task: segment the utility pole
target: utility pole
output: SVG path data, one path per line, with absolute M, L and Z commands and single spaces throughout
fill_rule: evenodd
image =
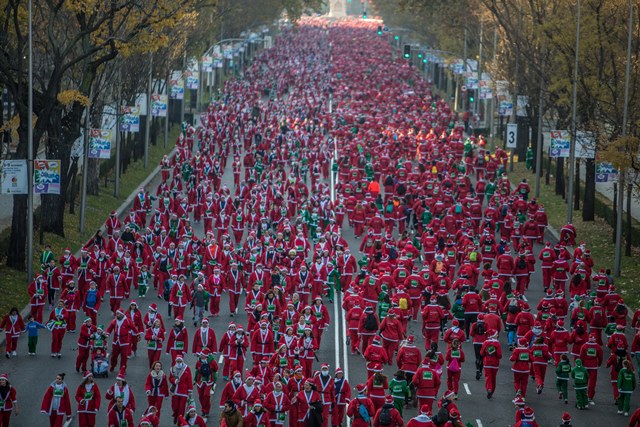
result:
M 165 118 L 164 123 L 164 136 L 163 147 L 166 148 L 168 144 L 169 123 L 170 111 L 169 113 L 170 97 L 170 90 L 171 70 L 169 69 L 165 84 L 165 90 L 167 98 L 167 109 Z
M 477 68 L 478 78 L 478 84 L 482 77 L 482 70 L 483 40 L 483 28 L 484 24 L 482 20 L 480 22 L 480 31 L 479 36 L 480 40 L 479 44 L 478 69 Z M 479 104 L 481 100 L 479 98 L 479 85 L 478 89 L 474 89 L 474 92 L 476 92 L 476 102 L 474 102 L 474 115 L 477 115 L 479 111 Z
M 150 131 L 151 127 L 151 117 L 152 89 L 153 63 L 153 54 L 151 51 L 149 54 L 149 68 L 148 77 L 147 100 L 147 111 L 145 123 L 145 132 L 144 155 L 144 168 L 147 169 L 148 165 L 149 155 L 148 150 L 149 152 Z
M 615 263 L 614 273 L 615 277 L 619 277 L 621 273 L 622 229 L 622 220 L 624 203 L 623 200 L 623 195 L 625 171 L 621 170 L 619 174 L 618 194 L 616 218 Z M 630 80 L 631 54 L 634 22 L 633 24 L 633 0 L 629 0 L 629 23 L 625 79 L 623 114 L 623 123 L 621 133 L 623 137 L 627 135 L 629 94 Z M 632 225 L 628 224 L 629 228 Z
M 489 112 L 490 122 L 490 142 L 492 150 L 495 144 L 494 142 L 495 134 L 495 129 L 494 108 L 495 100 L 497 96 L 497 92 L 493 90 L 492 86 L 492 96 L 490 100 Z M 497 27 L 494 31 L 493 44 L 492 65 L 496 65 L 495 64 L 497 45 Z
M 567 215 L 567 223 L 572 223 L 573 213 L 573 199 L 575 176 L 575 159 L 577 118 L 577 95 L 578 73 L 579 59 L 580 37 L 581 4 L 581 0 L 577 0 L 577 13 L 576 36 L 575 55 L 572 100 L 572 120 L 571 141 L 569 163 L 569 181 L 567 199 L 568 208 Z M 618 194 L 623 194 L 620 190 Z
M 81 200 L 79 220 L 79 230 L 82 234 L 84 232 L 86 208 L 87 189 L 88 183 L 89 150 L 90 132 L 90 122 L 91 104 L 93 96 L 93 85 L 91 85 L 89 97 L 89 104 L 86 109 L 84 127 L 83 150 L 83 166 L 82 179 Z
M 27 212 L 27 257 L 26 261 L 27 267 L 27 284 L 33 279 L 33 236 L 34 190 L 33 186 L 34 182 L 34 158 L 33 135 L 33 49 L 32 0 L 29 0 L 28 9 L 28 104 L 28 120 L 27 124 L 28 130 L 28 158 L 27 162 L 28 168 L 28 189 Z
M 121 107 L 122 102 L 121 99 L 121 72 L 119 67 L 118 69 L 117 87 L 116 104 L 116 159 L 115 168 L 114 191 L 114 195 L 116 198 L 120 198 L 120 173 L 121 151 L 121 131 L 120 127 Z
M 185 74 L 186 64 L 186 50 L 183 54 L 182 74 L 183 86 L 183 98 L 181 104 L 181 109 L 180 120 L 181 126 L 183 122 L 184 123 L 185 112 L 186 96 L 187 91 L 186 86 L 186 82 L 184 78 Z

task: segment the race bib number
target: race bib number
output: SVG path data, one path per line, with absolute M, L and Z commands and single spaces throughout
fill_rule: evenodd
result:
M 432 380 L 433 376 L 433 373 L 430 371 L 424 371 L 422 376 L 424 380 Z
M 529 361 L 529 353 L 527 352 L 523 352 L 519 354 L 519 360 L 522 361 Z

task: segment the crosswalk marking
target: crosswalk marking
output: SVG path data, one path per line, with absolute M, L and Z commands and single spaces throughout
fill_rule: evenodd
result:
M 464 388 L 466 393 L 468 394 L 466 395 L 471 395 L 471 392 L 467 383 L 463 383 Z

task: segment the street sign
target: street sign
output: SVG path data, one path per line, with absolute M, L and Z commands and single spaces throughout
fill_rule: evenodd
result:
M 510 148 L 513 149 L 517 148 L 518 128 L 518 127 L 517 123 L 509 123 L 507 125 L 506 148 Z

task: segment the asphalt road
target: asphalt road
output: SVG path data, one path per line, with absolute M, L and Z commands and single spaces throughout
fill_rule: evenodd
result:
M 35 426 L 47 419 L 39 411 L 40 403 L 45 390 L 58 372 L 67 372 L 66 383 L 73 394 L 82 377 L 74 371 L 77 335 L 66 334 L 61 360 L 49 358 L 50 334 L 45 331 L 41 333 L 37 357 L 26 356 L 27 337 L 20 338 L 18 356 L 9 360 L 2 358 L 0 362 L 0 372 L 7 373 L 18 392 L 21 414 L 12 418 L 12 426 Z M 514 396 L 513 380 L 506 341 L 504 333 L 501 339 L 505 351 L 497 378 L 497 386 L 493 399 L 487 400 L 483 380 L 475 380 L 474 354 L 471 342 L 462 345 L 468 358 L 462 369 L 460 393 L 457 403 L 464 421 L 476 426 L 508 426 L 513 424 L 515 410 L 511 401 Z M 575 396 L 571 390 L 568 406 L 556 398 L 554 369 L 547 369 L 546 387 L 541 395 L 536 394 L 531 380 L 526 402 L 536 410 L 536 418 L 540 426 L 557 426 L 560 422 L 561 414 L 567 409 L 574 417 L 574 426 L 626 426 L 629 420 L 616 414 L 608 372 L 604 367 L 599 372 L 599 380 L 595 399 L 596 405 L 585 411 L 578 411 L 574 408 Z M 338 366 L 343 367 L 352 387 L 366 380 L 365 364 L 362 357 L 348 354 L 341 309 L 339 300 L 332 304 L 326 303 L 332 320 L 330 326 L 323 336 L 322 345 L 318 353 L 319 361 L 330 363 L 332 371 Z M 144 384 L 148 371 L 146 352 L 142 344 L 138 356 L 130 359 L 126 376 L 137 401 L 136 422 L 146 406 Z M 230 320 L 247 326 L 247 315 L 242 311 L 232 319 L 228 313 L 227 294 L 222 297 L 220 317 L 210 319 L 219 341 Z M 542 296 L 541 275 L 537 270 L 533 276 L 527 297 L 534 306 Z M 151 302 L 158 303 L 168 328 L 173 322 L 167 318 L 166 303 L 155 298 L 153 292 L 149 292 L 149 297 L 137 301 L 144 314 Z M 218 401 L 224 382 L 220 374 L 217 384 L 218 389 L 213 397 L 213 408 L 208 425 L 218 425 Z M 412 322 L 409 326 L 409 332 L 417 337 L 416 345 L 423 351 L 424 347 L 420 331 L 422 323 Z M 166 426 L 171 424 L 170 399 L 166 399 L 161 414 L 161 425 Z M 104 395 L 116 378 L 112 374 L 108 379 L 97 378 L 96 382 Z M 357 252 L 360 243 L 354 239 L 353 232 L 347 228 L 343 234 L 353 251 Z M 99 314 L 99 323 L 107 325 L 111 319 L 107 303 L 103 304 Z M 106 401 L 98 416 L 98 426 L 106 425 Z M 231 160 L 222 180 L 232 187 Z M 195 331 L 190 316 L 185 316 L 186 324 L 191 339 Z M 416 409 L 412 408 L 405 411 L 405 421 L 416 414 Z M 391 377 L 396 367 L 385 366 L 385 374 Z M 188 355 L 186 361 L 191 367 L 195 365 L 194 355 Z M 195 232 L 202 237 L 202 224 L 194 224 Z M 636 394 L 632 398 L 632 411 L 638 406 L 638 398 Z M 170 358 L 163 354 L 162 359 L 167 371 Z M 314 369 L 319 369 L 319 362 L 314 362 Z M 157 180 L 151 183 L 152 189 L 158 184 Z M 446 388 L 444 384 L 440 390 L 441 395 Z M 244 367 L 251 368 L 249 361 Z M 75 418 L 71 425 L 77 425 Z M 441 350 L 446 349 L 441 342 Z

